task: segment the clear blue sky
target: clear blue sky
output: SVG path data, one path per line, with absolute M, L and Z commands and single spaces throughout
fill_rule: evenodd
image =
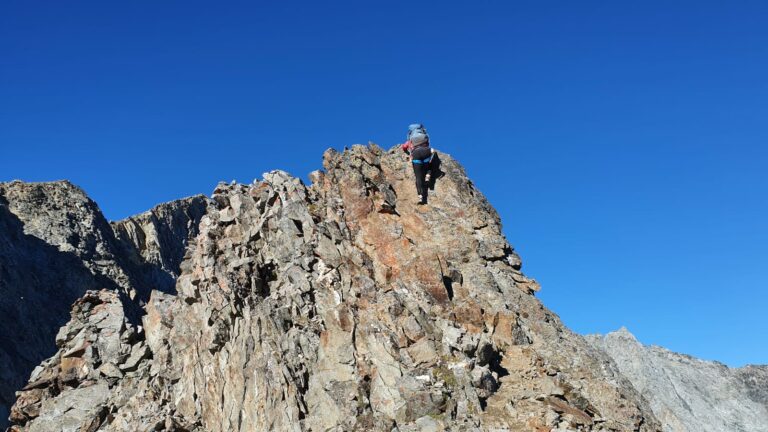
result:
M 734 365 L 768 362 L 768 177 L 768 1 L 677 1 L 383 2 L 81 2 L 5 0 L 0 7 L 0 180 L 70 180 L 82 186 L 113 220 L 181 196 L 211 192 L 218 180 L 248 181 L 278 167 L 303 177 L 320 166 L 323 149 L 373 141 L 388 147 L 402 139 L 407 124 L 419 120 L 427 125 L 437 148 L 455 155 L 502 216 L 506 234 L 522 255 L 527 273 L 542 282 L 541 299 L 577 332 L 608 332 L 625 324 L 643 342 Z

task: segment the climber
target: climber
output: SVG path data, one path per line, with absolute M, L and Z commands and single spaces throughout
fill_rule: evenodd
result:
M 420 197 L 418 204 L 423 205 L 427 204 L 428 186 L 429 185 L 432 167 L 432 160 L 435 156 L 434 151 L 430 146 L 429 137 L 423 124 L 411 124 L 408 131 L 407 140 L 402 146 L 403 151 L 410 155 L 416 182 L 417 195 Z

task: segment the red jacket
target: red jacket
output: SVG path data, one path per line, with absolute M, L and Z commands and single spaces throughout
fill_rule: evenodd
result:
M 408 141 L 407 141 L 401 145 L 403 151 L 409 154 L 413 149 L 413 145 L 409 139 Z

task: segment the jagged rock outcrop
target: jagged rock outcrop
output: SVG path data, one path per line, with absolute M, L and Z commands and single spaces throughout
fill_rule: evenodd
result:
M 626 328 L 604 335 L 593 335 L 586 337 L 591 343 L 611 356 L 622 373 L 649 402 L 656 416 L 663 424 L 664 430 L 669 432 L 768 432 L 768 366 L 749 366 L 742 368 L 732 369 L 720 363 L 701 360 L 656 346 L 643 346 Z
M 442 168 L 447 174 L 435 182 L 429 206 L 418 207 L 410 172 L 401 153 L 371 146 L 324 154 L 324 170 L 311 174 L 311 187 L 279 170 L 250 185 L 220 184 L 213 193 L 213 206 L 201 220 L 197 237 L 188 245 L 174 294 L 153 291 L 140 327 L 116 311 L 129 301 L 108 291 L 92 291 L 76 303 L 71 320 L 57 335 L 58 352 L 38 368 L 14 405 L 12 430 L 134 431 L 139 430 L 221 431 L 279 430 L 305 431 L 380 430 L 384 431 L 495 430 L 534 431 L 651 431 L 661 430 L 647 403 L 615 369 L 609 358 L 569 330 L 532 295 L 539 286 L 520 271 L 521 260 L 503 237 L 499 217 L 453 159 L 443 154 Z
M 103 403 L 110 397 L 109 381 L 128 379 L 140 361 L 148 355 L 148 351 L 139 334 L 140 329 L 130 323 L 124 312 L 125 306 L 118 293 L 112 290 L 89 291 L 74 304 L 70 322 L 55 336 L 59 351 L 34 370 L 27 385 L 22 389 L 21 396 L 11 412 L 11 419 L 15 421 L 34 418 L 29 427 L 30 431 L 85 430 L 94 430 L 104 419 L 107 414 Z
M 768 365 L 748 365 L 743 367 L 732 370 L 742 383 L 746 389 L 746 394 L 753 400 L 763 405 L 768 411 Z M 766 420 L 765 424 L 768 424 L 768 420 Z
M 199 221 L 207 204 L 206 197 L 197 197 L 162 205 L 136 218 L 115 224 L 120 238 L 130 238 L 130 234 L 153 229 L 156 235 L 133 236 L 140 239 L 158 238 L 142 246 L 119 240 L 95 203 L 80 189 L 68 182 L 28 183 L 16 181 L 0 184 L 0 313 L 4 318 L 0 341 L 0 427 L 4 426 L 11 406 L 16 398 L 14 392 L 24 386 L 35 366 L 56 352 L 55 337 L 59 328 L 67 322 L 72 304 L 88 290 L 108 289 L 127 299 L 125 310 L 137 320 L 143 313 L 139 303 L 147 300 L 152 289 L 173 290 L 180 260 L 183 256 L 187 238 L 196 234 Z M 131 232 L 130 226 L 139 227 Z
M 166 292 L 173 293 L 175 289 L 175 283 L 180 271 L 180 265 L 185 253 L 188 240 L 197 234 L 198 224 L 207 211 L 209 202 L 206 197 L 199 195 L 158 205 L 148 211 L 111 224 L 117 239 L 120 243 L 125 256 L 129 259 L 137 274 L 143 275 L 144 285 Z

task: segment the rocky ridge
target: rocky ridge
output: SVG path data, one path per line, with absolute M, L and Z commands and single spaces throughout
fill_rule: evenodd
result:
M 665 432 L 768 432 L 768 366 L 750 366 L 734 369 L 717 362 L 706 361 L 673 352 L 658 346 L 643 346 L 626 328 L 604 335 L 589 335 L 586 340 L 612 357 L 621 372 L 649 402 L 657 418 L 662 422 Z
M 153 289 L 173 292 L 187 238 L 196 234 L 199 221 L 207 206 L 206 197 L 193 197 L 160 205 L 140 216 L 110 225 L 97 206 L 82 190 L 68 182 L 27 183 L 16 181 L 0 184 L 0 314 L 5 318 L 0 342 L 0 428 L 16 398 L 14 391 L 24 387 L 34 367 L 56 352 L 55 338 L 59 328 L 68 322 L 71 305 L 88 290 L 107 289 L 125 298 L 125 312 L 137 321 L 143 313 L 141 306 Z M 142 245 L 123 240 L 131 237 L 144 241 Z
M 145 285 L 161 291 L 171 293 L 175 292 L 175 283 L 180 273 L 180 266 L 185 253 L 188 241 L 197 234 L 199 222 L 206 213 L 210 203 L 205 196 L 195 196 L 161 204 L 143 213 L 111 224 L 115 237 L 128 260 L 138 273 L 143 275 Z
M 12 431 L 130 431 L 141 430 L 215 431 L 285 430 L 330 431 L 357 430 L 414 431 L 423 430 L 652 431 L 661 430 L 648 404 L 617 371 L 611 359 L 569 330 L 533 296 L 539 285 L 521 272 L 521 260 L 502 235 L 499 217 L 453 159 L 442 156 L 444 176 L 434 184 L 429 206 L 418 207 L 410 173 L 400 152 L 369 146 L 324 153 L 324 170 L 313 173 L 311 187 L 279 170 L 250 185 L 219 184 L 211 202 L 186 250 L 174 292 L 152 291 L 140 323 L 129 317 L 132 297 L 127 289 L 89 290 L 73 305 L 70 322 L 56 334 L 57 352 L 35 369 L 11 411 Z M 137 252 L 127 262 L 140 258 L 160 265 L 172 262 L 148 248 L 133 223 L 114 224 L 116 242 Z

